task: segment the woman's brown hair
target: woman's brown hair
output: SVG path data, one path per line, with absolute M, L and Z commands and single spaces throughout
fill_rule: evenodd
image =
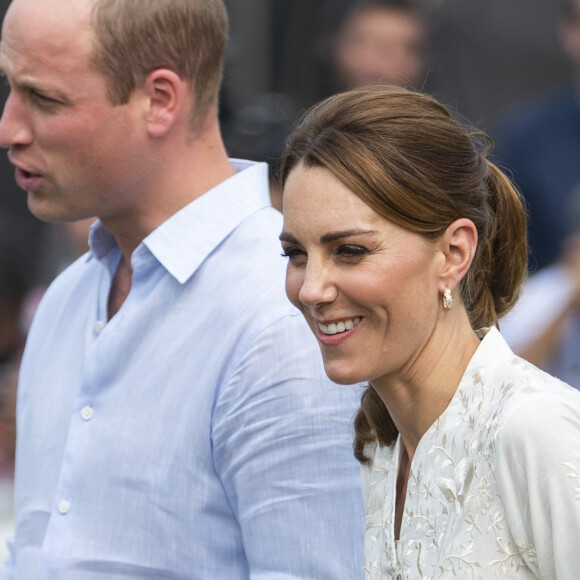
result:
M 330 97 L 307 112 L 289 139 L 281 165 L 282 186 L 292 169 L 299 164 L 326 168 L 380 215 L 405 228 L 430 238 L 437 238 L 458 218 L 469 218 L 478 229 L 478 246 L 471 266 L 459 288 L 473 329 L 494 325 L 515 304 L 527 267 L 526 216 L 521 196 L 501 170 L 487 158 L 492 142 L 484 133 L 467 129 L 451 115 L 447 108 L 428 95 L 394 87 L 374 87 L 349 91 Z M 364 447 L 369 442 L 377 440 L 382 445 L 391 445 L 397 437 L 397 431 L 384 404 L 370 385 L 363 395 L 359 412 L 355 420 L 355 456 L 365 462 Z

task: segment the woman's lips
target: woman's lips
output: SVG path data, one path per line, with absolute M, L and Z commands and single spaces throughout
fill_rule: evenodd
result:
M 329 345 L 336 345 L 345 341 L 357 331 L 362 320 L 362 317 L 353 317 L 355 318 L 344 319 L 326 324 L 316 321 L 318 339 L 322 344 Z
M 355 326 L 360 323 L 361 318 L 356 316 L 355 318 L 347 319 L 337 322 L 333 322 L 328 324 L 324 324 L 320 322 L 317 323 L 319 328 L 320 332 L 326 335 L 332 335 L 350 330 Z

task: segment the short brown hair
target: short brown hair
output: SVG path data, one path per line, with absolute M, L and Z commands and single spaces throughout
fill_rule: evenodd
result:
M 188 82 L 194 92 L 195 102 L 192 118 L 192 127 L 202 121 L 217 100 L 222 74 L 228 27 L 227 14 L 222 0 L 95 0 L 92 17 L 95 38 L 94 65 L 107 79 L 111 103 L 120 104 L 127 103 L 132 93 L 152 71 L 161 68 L 170 69 Z
M 297 164 L 323 167 L 330 171 L 345 185 L 378 213 L 400 226 L 430 238 L 439 237 L 455 219 L 469 218 L 477 228 L 478 242 L 474 260 L 460 287 L 461 295 L 474 330 L 493 324 L 514 305 L 527 269 L 526 216 L 521 196 L 501 170 L 486 157 L 492 142 L 484 133 L 467 129 L 451 116 L 447 108 L 428 95 L 395 87 L 376 87 L 349 91 L 330 97 L 308 111 L 289 139 L 281 169 L 282 184 Z M 378 438 L 380 444 L 390 444 L 396 435 L 396 430 L 383 403 L 373 389 L 369 388 L 365 393 L 356 423 L 355 455 L 363 461 L 364 443 Z

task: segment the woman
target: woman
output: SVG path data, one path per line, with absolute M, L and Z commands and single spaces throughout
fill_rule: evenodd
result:
M 366 503 L 365 578 L 540 578 L 577 579 L 580 565 L 580 393 L 513 355 L 497 330 L 498 319 L 514 305 L 526 268 L 525 213 L 519 196 L 503 173 L 482 152 L 483 134 L 466 132 L 435 99 L 417 93 L 386 87 L 351 91 L 329 98 L 307 114 L 290 139 L 282 166 L 284 193 L 284 229 L 281 239 L 288 262 L 286 289 L 290 300 L 301 310 L 318 339 L 329 377 L 339 383 L 369 382 L 356 421 L 355 455 L 363 463 L 363 489 Z

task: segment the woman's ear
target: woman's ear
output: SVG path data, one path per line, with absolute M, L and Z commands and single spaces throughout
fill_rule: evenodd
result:
M 446 288 L 454 289 L 464 277 L 469 269 L 473 260 L 477 246 L 478 237 L 477 230 L 472 221 L 466 218 L 460 218 L 450 224 L 440 240 L 441 246 L 441 250 L 444 256 L 444 263 L 440 275 L 439 289 L 442 294 Z
M 167 134 L 174 125 L 183 108 L 187 90 L 183 80 L 175 73 L 168 69 L 156 69 L 148 75 L 143 86 L 143 90 L 147 99 L 147 115 L 146 120 L 149 135 L 153 137 L 162 137 Z

